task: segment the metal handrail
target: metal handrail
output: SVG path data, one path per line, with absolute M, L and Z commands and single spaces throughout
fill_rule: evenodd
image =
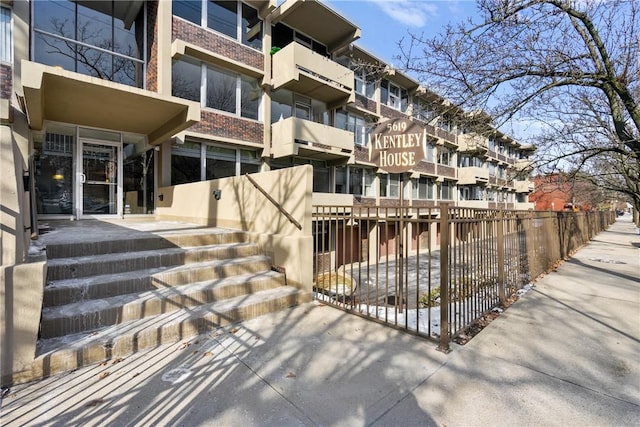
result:
M 302 230 L 302 225 L 288 212 L 259 185 L 254 179 L 249 176 L 249 174 L 245 174 L 245 177 L 275 206 L 286 218 L 300 230 Z

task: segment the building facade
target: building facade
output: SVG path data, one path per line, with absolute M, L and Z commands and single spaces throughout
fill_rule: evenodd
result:
M 312 165 L 314 204 L 398 206 L 401 194 L 409 207 L 435 207 L 444 202 L 463 207 L 518 209 L 533 208 L 526 200 L 533 187 L 528 177 L 531 149 L 492 128 L 487 117 L 483 133 L 469 124 L 477 122 L 478 114 L 463 111 L 353 43 L 362 36 L 359 27 L 316 0 L 287 0 L 278 5 L 275 0 L 220 1 L 215 0 L 49 1 L 1 1 L 0 30 L 0 196 L 2 276 L 6 293 L 10 283 L 43 283 L 44 263 L 28 263 L 30 238 L 38 233 L 36 221 L 50 219 L 126 218 L 137 215 L 155 215 L 161 187 L 305 165 Z M 368 160 L 368 136 L 377 123 L 404 116 L 423 124 L 429 136 L 425 159 L 405 175 L 386 173 Z

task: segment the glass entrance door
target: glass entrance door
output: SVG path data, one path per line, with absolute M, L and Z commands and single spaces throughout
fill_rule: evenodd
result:
M 113 215 L 122 216 L 122 188 L 121 184 L 122 172 L 122 164 L 120 144 L 81 141 L 81 155 L 78 191 L 79 195 L 77 204 L 79 217 L 84 217 L 98 215 Z

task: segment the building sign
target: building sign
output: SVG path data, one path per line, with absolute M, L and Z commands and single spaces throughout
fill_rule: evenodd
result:
M 427 137 L 426 129 L 416 122 L 403 118 L 397 118 L 382 123 L 376 126 L 375 130 L 369 135 L 369 160 L 380 168 L 390 173 L 401 173 L 410 170 L 416 166 L 420 161 L 426 157 Z

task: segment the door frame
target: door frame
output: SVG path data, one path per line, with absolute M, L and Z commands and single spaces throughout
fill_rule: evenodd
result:
M 76 165 L 74 177 L 75 203 L 75 215 L 76 219 L 119 218 L 123 218 L 123 169 L 122 134 L 119 142 L 102 140 L 89 138 L 78 138 L 75 161 Z M 116 172 L 117 176 L 116 195 L 116 214 L 86 214 L 83 212 L 84 184 L 83 155 L 85 144 L 101 145 L 116 148 Z

